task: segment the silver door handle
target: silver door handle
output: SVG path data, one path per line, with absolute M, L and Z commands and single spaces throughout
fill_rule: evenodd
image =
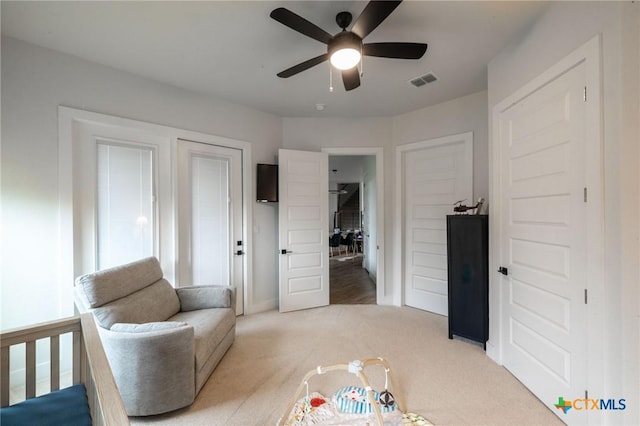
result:
M 289 254 L 293 252 L 285 249 L 282 249 L 281 252 L 281 254 Z

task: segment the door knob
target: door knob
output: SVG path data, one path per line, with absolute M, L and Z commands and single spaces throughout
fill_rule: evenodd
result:
M 281 254 L 288 254 L 293 252 L 291 251 L 289 251 L 285 249 L 282 249 L 281 252 Z

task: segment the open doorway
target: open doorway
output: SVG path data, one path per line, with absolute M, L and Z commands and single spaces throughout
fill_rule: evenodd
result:
M 372 155 L 329 155 L 329 193 L 330 255 L 329 259 L 330 289 L 330 304 L 375 304 L 377 300 L 376 277 L 377 256 L 376 197 L 376 157 Z

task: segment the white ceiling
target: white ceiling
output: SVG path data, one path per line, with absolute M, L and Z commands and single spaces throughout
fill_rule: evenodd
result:
M 324 63 L 288 79 L 277 78 L 277 73 L 291 66 L 326 52 L 326 46 L 292 30 L 268 17 L 271 10 L 283 6 L 333 34 L 340 30 L 335 23 L 335 15 L 342 10 L 352 12 L 355 20 L 367 3 L 359 1 L 206 1 L 187 2 L 151 1 L 69 2 L 1 1 L 2 33 L 9 36 L 183 88 L 286 117 L 369 117 L 398 115 L 486 89 L 486 64 L 514 38 L 524 31 L 548 3 L 544 2 L 498 1 L 405 1 L 375 30 L 366 38 L 365 42 L 397 41 L 429 43 L 425 57 L 416 61 L 365 57 L 361 87 L 346 93 L 338 73 L 334 73 L 334 91 L 329 93 L 329 65 Z M 432 71 L 440 80 L 417 89 L 407 81 Z M 326 104 L 325 111 L 316 111 L 316 104 Z

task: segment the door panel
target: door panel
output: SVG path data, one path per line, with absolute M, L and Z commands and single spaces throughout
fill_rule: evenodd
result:
M 583 190 L 586 186 L 585 107 L 583 92 L 585 85 L 585 67 L 584 62 L 558 77 L 505 110 L 499 115 L 502 161 L 502 265 L 508 267 L 508 275 L 502 279 L 504 307 L 504 365 L 551 409 L 561 395 L 567 399 L 580 398 L 586 388 L 587 306 L 583 300 L 586 286 L 587 206 L 583 198 Z M 584 413 L 573 410 L 570 421 L 585 422 Z
M 240 150 L 187 141 L 179 139 L 178 144 L 179 229 L 178 234 L 179 244 L 178 248 L 179 262 L 178 286 L 199 285 L 235 285 L 237 293 L 236 314 L 242 314 L 243 266 L 243 256 L 237 254 L 237 250 L 243 251 L 243 245 L 237 245 L 238 240 L 242 242 L 242 195 L 241 154 Z
M 452 213 L 455 201 L 467 200 L 466 204 L 472 204 L 472 144 L 471 133 L 425 143 L 425 145 L 403 153 L 404 175 L 404 253 L 405 303 L 410 306 L 447 316 L 448 307 L 446 215 Z
M 287 150 L 279 150 L 279 245 L 281 250 L 280 259 L 279 295 L 281 312 L 310 308 L 329 304 L 328 233 L 329 229 L 328 212 L 328 154 Z

